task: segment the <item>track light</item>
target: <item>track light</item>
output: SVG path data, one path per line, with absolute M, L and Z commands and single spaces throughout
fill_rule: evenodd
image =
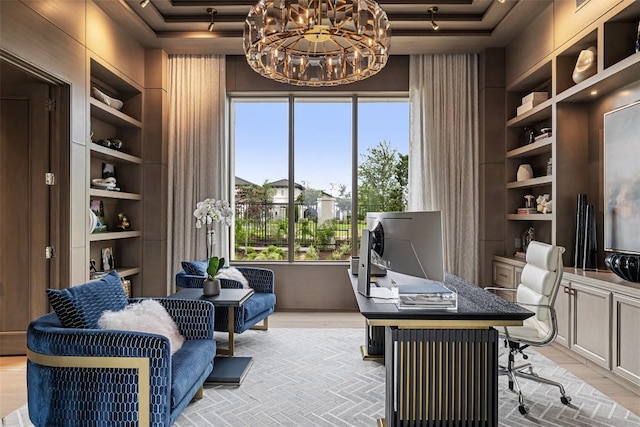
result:
M 143 9 L 144 8 L 149 4 L 150 0 L 142 0 L 140 1 L 140 5 Z
M 208 8 L 206 12 L 210 14 L 210 22 L 208 27 L 208 31 L 211 32 L 214 30 L 214 25 L 215 27 L 214 20 L 214 16 L 217 12 L 218 11 L 214 8 Z
M 428 9 L 428 13 L 429 11 L 431 14 L 431 25 L 433 30 L 435 31 L 439 29 L 439 27 L 437 23 L 435 22 L 434 17 L 438 10 L 438 7 L 434 6 Z

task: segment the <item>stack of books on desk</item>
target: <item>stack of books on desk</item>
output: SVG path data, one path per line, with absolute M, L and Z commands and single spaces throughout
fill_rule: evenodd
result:
M 399 298 L 398 307 L 400 309 L 438 309 L 457 310 L 457 295 L 453 292 L 448 292 L 446 293 L 427 293 L 405 294 L 400 294 Z

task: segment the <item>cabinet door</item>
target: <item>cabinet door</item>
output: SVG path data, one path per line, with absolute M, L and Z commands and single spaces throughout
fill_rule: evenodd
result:
M 614 372 L 640 386 L 640 359 L 639 354 L 640 347 L 638 335 L 638 325 L 640 325 L 640 300 L 620 295 L 613 294 L 613 347 L 612 368 Z
M 610 370 L 611 338 L 611 303 L 612 297 L 610 292 L 573 282 L 571 282 L 571 288 L 573 292 L 572 307 L 572 327 L 570 339 L 572 349 L 578 353 Z
M 570 304 L 571 300 L 570 295 L 571 290 L 569 281 L 565 280 L 562 280 L 556 299 L 554 307 L 556 312 L 558 331 L 555 342 L 569 348 L 570 339 L 569 335 L 570 331 Z

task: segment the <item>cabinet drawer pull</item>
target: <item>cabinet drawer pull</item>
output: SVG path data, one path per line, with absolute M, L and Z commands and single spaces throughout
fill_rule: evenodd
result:
M 503 273 L 498 273 L 498 277 L 504 278 L 508 278 L 508 275 L 507 275 Z

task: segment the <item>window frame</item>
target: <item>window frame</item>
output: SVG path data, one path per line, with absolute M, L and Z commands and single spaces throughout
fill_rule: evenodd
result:
M 363 99 L 369 102 L 382 101 L 410 103 L 408 92 L 387 94 L 375 93 L 368 94 L 310 93 L 268 94 L 229 94 L 228 98 L 229 106 L 229 132 L 231 152 L 230 161 L 230 186 L 231 204 L 235 210 L 236 203 L 235 196 L 236 135 L 235 130 L 235 104 L 239 102 L 270 102 L 287 100 L 288 106 L 288 116 L 287 167 L 288 165 L 287 178 L 289 183 L 295 183 L 295 108 L 296 100 L 303 99 L 311 101 L 325 98 L 329 103 L 333 99 L 343 101 L 349 99 L 351 104 L 351 213 L 350 232 L 352 237 L 351 248 L 351 257 L 358 256 L 359 246 L 357 241 L 358 231 L 358 182 L 359 154 L 358 134 L 359 104 Z M 234 220 L 229 237 L 229 244 L 231 260 L 235 262 L 268 264 L 273 263 L 294 263 L 298 264 L 309 263 L 317 265 L 327 265 L 335 263 L 348 264 L 350 260 L 295 260 L 295 239 L 289 239 L 287 243 L 287 259 L 281 260 L 263 260 L 235 259 L 235 224 Z M 295 191 L 288 191 L 287 211 L 292 213 L 295 208 Z M 289 236 L 295 236 L 295 222 L 290 214 L 287 221 L 287 231 Z

